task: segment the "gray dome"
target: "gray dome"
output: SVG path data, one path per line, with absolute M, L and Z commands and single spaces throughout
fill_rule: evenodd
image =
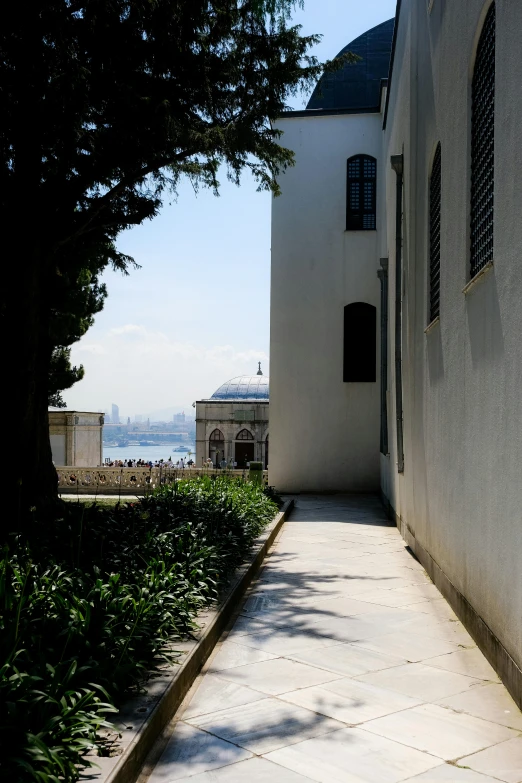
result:
M 353 64 L 347 64 L 339 71 L 323 75 L 318 83 L 307 105 L 307 110 L 340 110 L 344 109 L 368 111 L 379 108 L 381 80 L 388 77 L 395 19 L 393 18 L 371 29 L 347 45 L 337 56 L 350 52 L 358 55 L 362 58 Z
M 254 400 L 269 401 L 269 380 L 268 376 L 262 375 L 254 375 L 252 376 L 239 376 L 228 381 L 218 388 L 214 393 L 210 399 L 213 400 Z

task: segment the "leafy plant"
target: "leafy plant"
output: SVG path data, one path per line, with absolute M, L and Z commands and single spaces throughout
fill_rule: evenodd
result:
M 14 538 L 4 550 L 0 562 L 0 778 L 20 782 L 76 781 L 80 769 L 90 764 L 99 745 L 97 734 L 129 692 L 138 690 L 152 669 L 172 654 L 172 644 L 195 630 L 198 610 L 218 597 L 232 570 L 243 560 L 250 546 L 277 509 L 258 487 L 222 476 L 193 478 L 165 485 L 137 503 L 109 506 L 63 503 L 58 514 L 34 521 L 37 534 Z

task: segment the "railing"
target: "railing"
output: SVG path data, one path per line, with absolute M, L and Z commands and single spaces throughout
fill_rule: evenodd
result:
M 221 475 L 225 474 L 240 478 L 248 478 L 248 470 L 226 470 L 203 468 L 196 468 L 174 469 L 166 467 L 137 467 L 133 468 L 125 467 L 103 467 L 85 468 L 56 466 L 58 477 L 58 489 L 61 494 L 100 494 L 143 495 L 162 484 L 169 483 L 181 479 L 204 475 Z M 268 477 L 267 471 L 263 471 L 264 482 L 267 483 Z

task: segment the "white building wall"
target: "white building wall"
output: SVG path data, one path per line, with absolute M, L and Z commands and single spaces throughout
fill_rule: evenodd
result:
M 66 454 L 66 437 L 65 432 L 50 432 L 50 440 L 53 463 L 58 466 L 63 466 L 67 465 Z
M 71 411 L 49 411 L 49 431 L 53 462 L 58 466 L 97 467 L 103 464 L 103 429 L 104 417 L 98 413 Z
M 382 486 L 408 538 L 421 546 L 502 646 L 517 667 L 522 667 L 522 307 L 521 251 L 522 243 L 522 103 L 520 89 L 522 82 L 522 3 L 497 0 L 494 265 L 493 269 L 466 293 L 462 292 L 469 278 L 470 107 L 472 65 L 480 27 L 489 4 L 478 0 L 434 0 L 431 16 L 425 3 L 403 0 L 391 83 L 389 111 L 384 141 L 387 203 L 387 244 L 381 253 L 390 257 L 389 422 L 390 457 L 382 457 Z M 394 382 L 395 175 L 389 165 L 390 155 L 404 152 L 405 180 L 403 222 L 403 332 L 404 475 L 397 474 Z M 427 333 L 428 179 L 432 156 L 438 140 L 442 147 L 441 321 Z
M 344 305 L 362 300 L 379 308 L 379 288 L 377 274 L 380 247 L 378 231 L 346 231 L 346 161 L 354 154 L 368 154 L 380 159 L 382 117 L 377 114 L 283 117 L 276 125 L 284 133 L 281 143 L 295 152 L 295 165 L 280 178 L 282 195 L 274 199 L 272 213 L 272 246 L 270 388 L 271 427 L 269 481 L 281 491 L 376 490 L 379 484 L 379 375 L 375 383 L 343 383 L 343 329 Z M 377 221 L 382 214 L 383 205 L 377 201 Z M 377 180 L 384 175 L 378 159 Z

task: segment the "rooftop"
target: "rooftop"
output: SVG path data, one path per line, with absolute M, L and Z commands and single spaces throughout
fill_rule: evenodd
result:
M 351 42 L 339 52 L 338 57 L 348 52 L 356 53 L 361 59 L 352 64 L 348 63 L 339 71 L 323 75 L 317 85 L 308 103 L 306 110 L 326 111 L 351 111 L 360 110 L 364 112 L 379 109 L 380 101 L 381 82 L 388 76 L 395 18 L 392 18 L 371 29 Z
M 216 390 L 210 399 L 212 401 L 226 400 L 227 401 L 234 400 L 241 401 L 248 400 L 269 401 L 269 380 L 268 376 L 263 375 L 259 369 L 256 375 L 249 375 L 239 376 L 227 381 Z

